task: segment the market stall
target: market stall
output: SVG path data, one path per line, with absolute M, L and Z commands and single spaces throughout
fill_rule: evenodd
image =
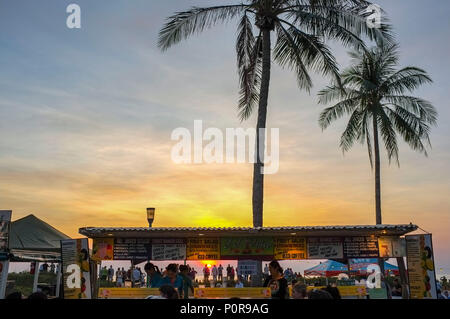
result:
M 357 258 L 380 258 L 379 240 L 383 243 L 383 247 L 399 240 L 401 236 L 416 230 L 417 226 L 410 224 L 402 225 L 365 225 L 343 226 L 305 226 L 283 227 L 232 227 L 226 228 L 192 227 L 84 227 L 79 229 L 80 234 L 84 235 L 93 240 L 91 256 L 93 260 L 127 260 L 137 263 L 147 261 L 160 261 L 239 260 L 269 261 L 273 259 L 284 260 L 324 259 L 347 260 Z M 384 250 L 383 257 L 405 258 L 404 252 L 395 253 L 391 248 L 387 256 Z

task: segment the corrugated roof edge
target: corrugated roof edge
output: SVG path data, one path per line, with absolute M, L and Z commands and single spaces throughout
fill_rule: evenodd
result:
M 394 225 L 390 224 L 372 225 L 341 225 L 319 226 L 291 226 L 269 227 L 150 227 L 152 228 L 146 227 L 84 227 L 79 229 L 79 234 L 84 234 L 109 231 L 136 231 L 140 232 L 149 231 L 260 231 L 283 230 L 293 230 L 297 231 L 304 230 L 328 230 L 337 229 L 335 230 L 343 229 L 347 230 L 356 229 L 407 229 L 414 230 L 418 229 L 418 226 L 411 223 L 409 224 L 404 224 Z

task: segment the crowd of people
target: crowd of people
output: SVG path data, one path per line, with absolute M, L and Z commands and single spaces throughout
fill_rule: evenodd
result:
M 110 282 L 115 282 L 117 287 L 123 287 L 126 281 L 130 281 L 132 287 L 138 287 L 159 288 L 161 294 L 157 298 L 175 299 L 182 298 L 189 298 L 189 294 L 194 294 L 194 283 L 198 285 L 197 271 L 188 265 L 169 264 L 165 269 L 161 269 L 153 263 L 147 262 L 142 272 L 141 267 L 130 267 L 127 271 L 123 268 L 103 267 L 100 271 L 100 279 Z M 307 285 L 299 273 L 293 272 L 292 268 L 283 269 L 278 261 L 274 260 L 264 266 L 263 273 L 264 287 L 271 287 L 271 298 L 276 299 L 342 299 L 337 284 L 328 284 L 323 287 L 317 282 L 313 284 L 316 288 L 308 290 Z M 211 266 L 207 265 L 203 266 L 203 284 L 209 283 L 211 287 L 224 287 L 226 282 L 229 287 L 243 288 L 245 281 L 251 280 L 251 276 L 238 272 L 240 271 L 229 264 L 225 268 L 220 264 Z M 386 289 L 388 298 L 401 297 L 403 293 L 401 284 L 397 278 L 390 285 L 382 275 L 382 288 Z M 449 292 L 438 290 L 438 299 L 449 299 Z M 292 289 L 292 297 L 289 293 L 290 288 Z

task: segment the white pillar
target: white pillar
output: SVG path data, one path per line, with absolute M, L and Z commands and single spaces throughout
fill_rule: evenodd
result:
M 2 271 L 0 274 L 0 299 L 4 299 L 5 297 L 7 282 L 9 267 L 9 260 L 4 260 L 6 261 L 0 261 L 0 262 L 2 265 Z
M 56 288 L 56 297 L 58 298 L 60 295 L 61 277 L 62 273 L 62 267 L 61 263 L 58 263 L 57 269 Z
M 37 292 L 37 288 L 39 273 L 40 266 L 40 262 L 37 262 L 36 260 L 35 269 L 33 285 L 32 293 Z

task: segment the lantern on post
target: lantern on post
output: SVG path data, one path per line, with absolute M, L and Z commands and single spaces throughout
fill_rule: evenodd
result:
M 149 225 L 149 227 L 152 227 L 152 224 L 154 220 L 155 214 L 155 208 L 147 208 L 147 218 Z

